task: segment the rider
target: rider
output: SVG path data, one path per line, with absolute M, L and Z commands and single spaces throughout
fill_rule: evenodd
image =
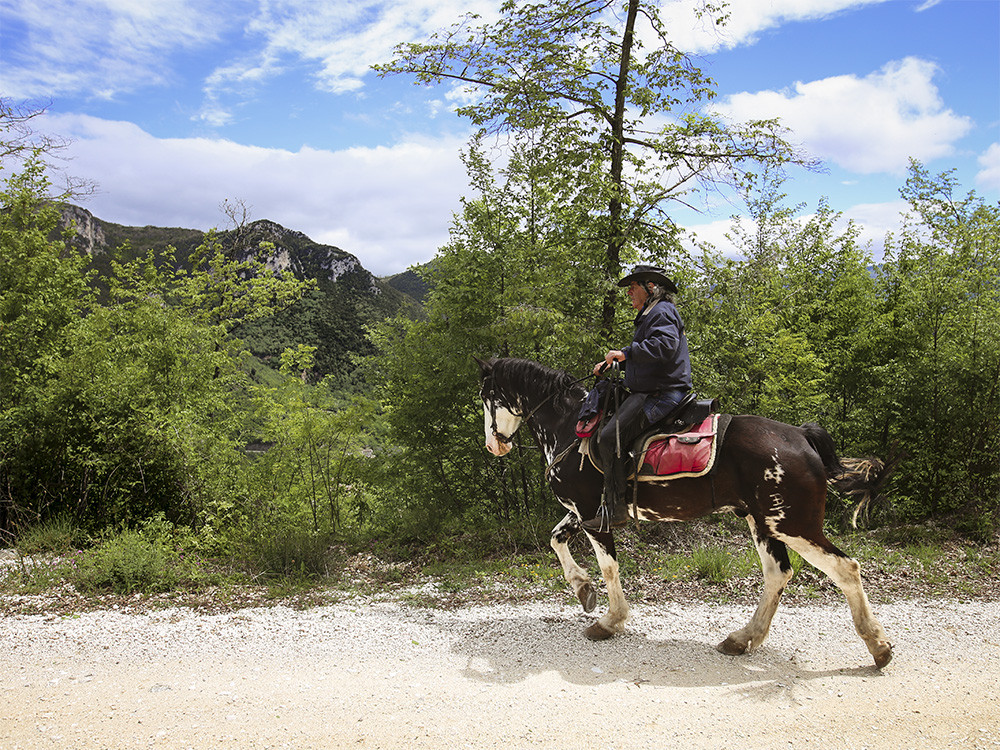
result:
M 667 416 L 692 388 L 690 358 L 683 322 L 673 302 L 677 287 L 662 268 L 648 265 L 636 265 L 631 272 L 617 283 L 626 288 L 631 304 L 638 312 L 634 320 L 635 330 L 632 343 L 620 350 L 609 350 L 603 360 L 594 366 L 594 373 L 599 374 L 614 362 L 624 363 L 626 387 L 630 393 L 601 431 L 598 446 L 604 473 L 604 489 L 603 502 L 595 517 L 582 523 L 590 531 L 607 531 L 611 527 L 627 524 L 626 475 L 624 456 L 618 456 L 617 445 L 621 445 L 625 455 L 634 440 L 653 424 Z

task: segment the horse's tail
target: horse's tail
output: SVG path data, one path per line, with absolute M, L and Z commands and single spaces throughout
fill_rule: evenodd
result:
M 805 434 L 806 440 L 821 458 L 828 477 L 833 478 L 844 473 L 845 469 L 838 456 L 832 437 L 823 427 L 815 423 L 805 423 L 801 427 Z
M 821 458 L 827 473 L 828 481 L 838 492 L 856 502 L 851 521 L 852 527 L 856 528 L 859 515 L 868 508 L 871 503 L 882 495 L 889 478 L 903 457 L 901 453 L 894 448 L 886 461 L 874 457 L 841 459 L 837 455 L 832 438 L 826 430 L 816 423 L 807 423 L 802 425 L 807 440 Z
M 856 458 L 846 458 L 842 460 L 844 471 L 840 476 L 833 478 L 831 482 L 836 490 L 845 495 L 857 500 L 851 519 L 852 528 L 857 528 L 857 519 L 873 502 L 882 497 L 889 478 L 903 458 L 903 453 L 894 446 L 890 451 L 888 458 L 884 461 L 876 457 Z

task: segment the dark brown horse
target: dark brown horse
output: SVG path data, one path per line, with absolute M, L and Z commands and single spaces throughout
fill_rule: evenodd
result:
M 828 480 L 836 480 L 844 474 L 829 434 L 816 424 L 797 427 L 755 416 L 733 416 L 718 452 L 714 475 L 640 483 L 631 512 L 642 520 L 683 521 L 727 510 L 746 518 L 764 573 L 764 592 L 748 625 L 731 633 L 717 648 L 725 654 L 741 654 L 762 645 L 783 591 L 793 573 L 787 551 L 788 546 L 833 579 L 847 597 L 856 629 L 880 669 L 890 661 L 893 650 L 879 621 L 874 617 L 862 584 L 859 564 L 825 538 L 823 527 Z M 584 391 L 570 375 L 524 359 L 479 360 L 487 449 L 497 457 L 508 453 L 514 433 L 525 423 L 549 461 L 547 476 L 554 495 L 570 512 L 552 531 L 551 543 L 570 585 L 588 613 L 596 607 L 596 592 L 587 572 L 574 561 L 567 542 L 582 529 L 580 521 L 594 516 L 600 503 L 603 484 L 599 471 L 588 461 L 582 462 L 573 447 L 577 440 L 574 428 Z M 629 611 L 620 583 L 613 534 L 587 532 L 600 566 L 609 597 L 609 610 L 587 628 L 586 635 L 593 640 L 606 639 L 623 630 Z

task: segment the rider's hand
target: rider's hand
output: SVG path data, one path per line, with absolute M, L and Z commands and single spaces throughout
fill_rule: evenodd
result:
M 614 362 L 623 362 L 625 359 L 625 355 L 623 351 L 619 350 L 611 350 L 607 352 L 603 361 L 595 364 L 593 371 L 595 375 L 601 375 Z

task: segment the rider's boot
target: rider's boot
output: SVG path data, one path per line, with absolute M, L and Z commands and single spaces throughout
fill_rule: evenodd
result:
M 625 497 L 626 493 L 617 491 L 616 484 L 612 478 L 611 481 L 606 481 L 601 503 L 593 519 L 584 520 L 581 525 L 588 531 L 600 533 L 605 533 L 614 528 L 626 525 L 629 521 L 628 504 Z
M 620 527 L 627 525 L 630 519 L 628 511 L 628 503 L 624 493 L 613 502 L 612 510 L 611 525 L 614 529 Z

